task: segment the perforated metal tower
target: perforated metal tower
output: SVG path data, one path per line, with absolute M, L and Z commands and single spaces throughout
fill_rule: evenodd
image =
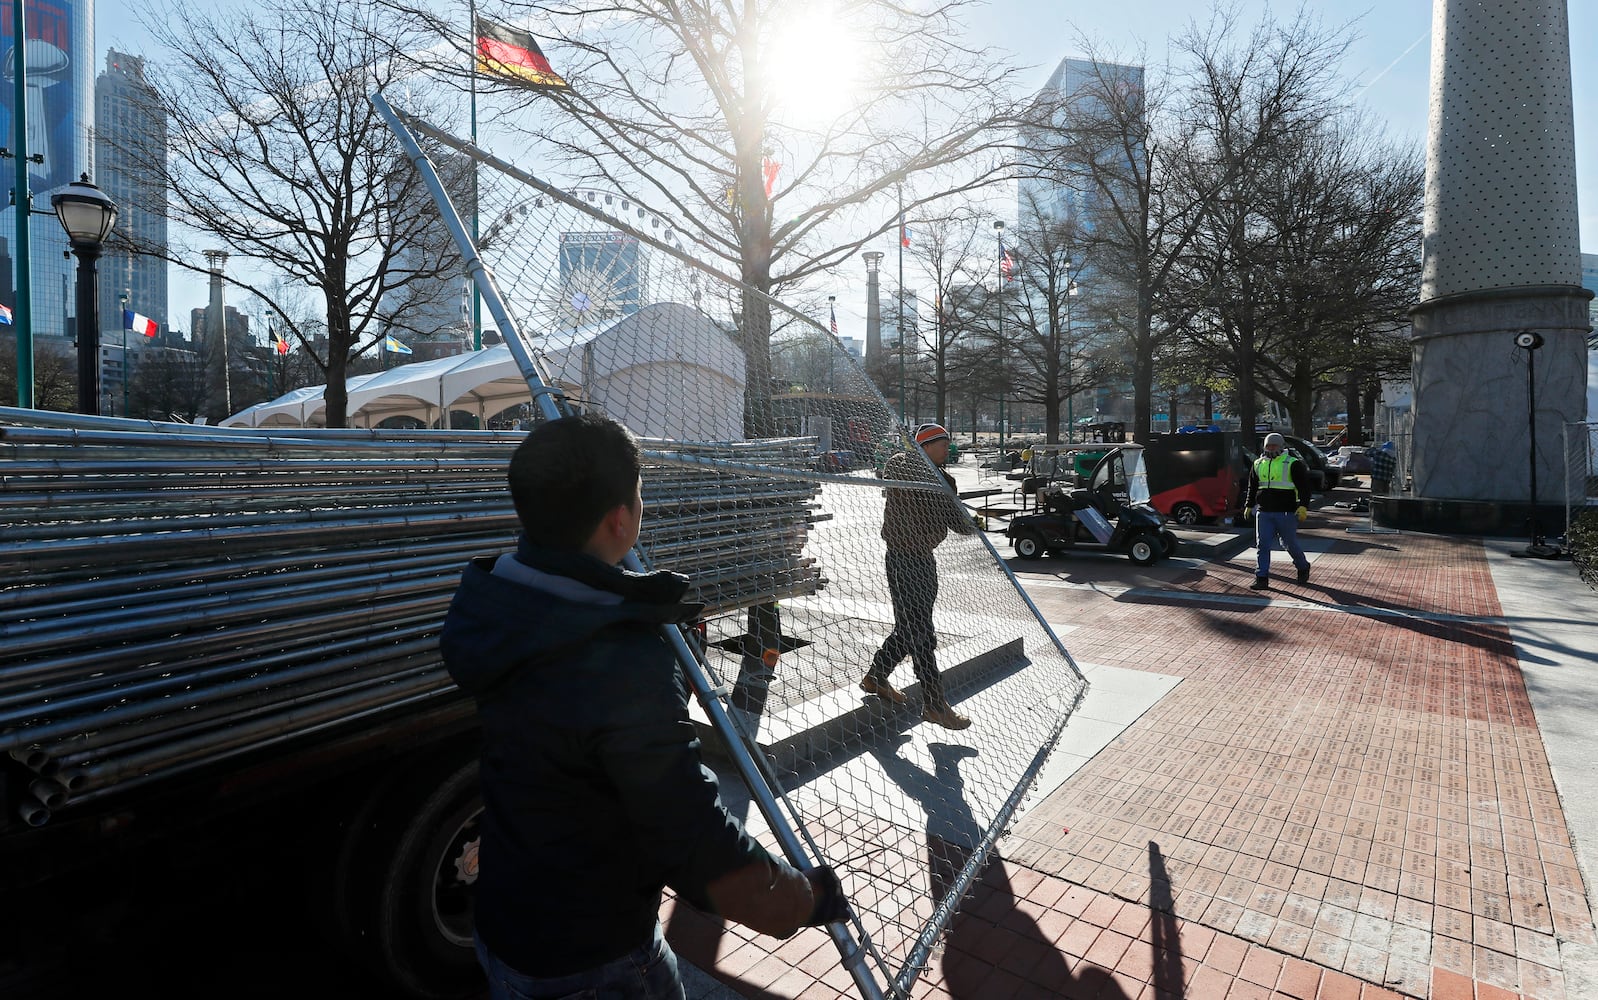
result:
M 1535 360 L 1538 501 L 1562 502 L 1565 486 L 1560 438 L 1562 422 L 1585 419 L 1587 299 L 1581 280 L 1567 6 L 1565 0 L 1434 0 L 1423 277 L 1419 304 L 1413 309 L 1414 495 L 1422 498 L 1524 504 L 1530 499 L 1527 353 L 1515 345 L 1515 334 L 1532 329 L 1544 338 Z

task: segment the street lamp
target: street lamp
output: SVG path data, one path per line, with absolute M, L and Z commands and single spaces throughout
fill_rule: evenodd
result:
M 1067 282 L 1066 297 L 1067 326 L 1066 331 L 1066 365 L 1068 425 L 1067 444 L 1074 442 L 1075 425 L 1074 420 L 1074 370 L 1072 352 L 1074 341 L 1074 332 L 1072 318 L 1072 298 L 1078 294 L 1078 286 L 1071 272 L 1072 260 L 1068 257 L 1065 262 Z
M 826 350 L 828 361 L 828 376 L 827 385 L 829 393 L 836 391 L 834 368 L 834 355 L 839 345 L 837 341 L 836 295 L 829 295 L 830 331 L 834 340 L 826 344 Z
M 97 290 L 97 262 L 104 241 L 114 226 L 118 212 L 115 203 L 90 181 L 86 173 L 51 198 L 51 205 L 68 237 L 72 252 L 78 259 L 76 303 L 78 367 L 78 404 L 80 413 L 94 414 L 99 412 L 99 324 Z
M 122 361 L 121 368 L 122 390 L 122 405 L 121 416 L 126 417 L 128 406 L 128 372 L 129 362 L 127 350 L 127 335 L 129 327 L 127 308 L 130 296 L 129 290 L 125 289 L 119 295 L 120 318 L 122 329 Z
M 1535 377 L 1535 352 L 1546 343 L 1543 337 L 1535 331 L 1526 330 L 1518 333 L 1514 339 L 1515 346 L 1525 351 L 1527 358 L 1527 379 L 1529 450 L 1530 528 L 1531 538 L 1530 543 L 1524 551 L 1525 555 L 1540 558 L 1557 558 L 1559 551 L 1556 547 L 1546 544 L 1537 510 L 1536 426 Z

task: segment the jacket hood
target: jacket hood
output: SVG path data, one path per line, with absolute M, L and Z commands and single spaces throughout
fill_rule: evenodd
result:
M 538 548 L 522 540 L 515 561 L 536 571 L 530 577 L 548 576 L 547 585 L 494 573 L 495 557 L 482 557 L 467 566 L 444 623 L 439 645 L 449 671 L 456 684 L 473 696 L 487 693 L 511 672 L 550 658 L 554 652 L 588 642 L 604 630 L 626 623 L 653 625 L 688 622 L 700 616 L 705 605 L 681 601 L 689 582 L 686 577 L 670 572 L 635 574 L 583 554 Z

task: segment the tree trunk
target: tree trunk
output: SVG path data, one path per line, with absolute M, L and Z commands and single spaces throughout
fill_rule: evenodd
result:
M 1258 422 L 1255 389 L 1255 358 L 1252 343 L 1252 338 L 1244 337 L 1238 347 L 1238 413 L 1243 441 L 1250 443 L 1251 448 L 1257 452 L 1259 448 L 1255 427 Z
M 1348 375 L 1345 406 L 1346 412 L 1344 443 L 1351 445 L 1363 443 L 1364 439 L 1363 403 L 1361 389 L 1363 374 L 1357 367 L 1349 371 Z
M 1313 416 L 1315 400 L 1314 377 L 1307 363 L 1299 362 L 1294 368 L 1290 401 L 1290 410 L 1293 430 L 1296 435 L 1308 440 L 1314 438 L 1314 420 Z
M 1133 375 L 1134 407 L 1133 441 L 1137 443 L 1146 443 L 1150 437 L 1153 399 L 1153 341 L 1146 331 L 1136 339 Z

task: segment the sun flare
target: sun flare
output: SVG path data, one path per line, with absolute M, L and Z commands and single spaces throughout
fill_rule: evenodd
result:
M 862 47 L 848 24 L 840 22 L 833 4 L 794 4 L 776 27 L 764 61 L 764 71 L 775 100 L 778 115 L 785 123 L 801 127 L 822 127 L 855 106 L 864 74 Z

